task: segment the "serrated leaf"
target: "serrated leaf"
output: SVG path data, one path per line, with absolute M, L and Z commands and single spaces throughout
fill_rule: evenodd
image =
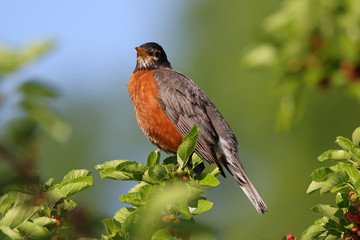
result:
M 67 200 L 65 199 L 62 203 L 58 205 L 58 208 L 63 209 L 67 211 L 70 211 L 76 207 L 78 205 L 75 202 L 71 200 Z
M 40 226 L 31 222 L 27 221 L 28 222 L 25 222 L 17 228 L 23 233 L 23 234 L 27 236 L 31 239 L 40 239 L 38 240 L 44 239 L 48 239 L 51 235 L 51 234 L 47 228 L 43 227 Z
M 327 231 L 325 227 L 321 225 L 315 224 L 313 225 L 312 225 L 304 231 L 302 235 L 301 240 L 313 240 L 317 238 L 318 236 Z
M 312 181 L 309 186 L 306 192 L 308 194 L 310 194 L 316 191 L 317 190 L 319 190 L 324 184 L 324 182 L 318 182 Z
M 203 199 L 199 199 L 196 203 L 195 207 L 194 205 L 191 205 L 190 208 L 190 212 L 194 215 L 202 213 L 207 211 L 211 209 L 213 205 L 213 202 Z
M 138 184 L 131 189 L 130 190 L 127 194 L 123 195 L 120 196 L 120 200 L 127 203 L 131 204 L 135 206 L 139 206 L 143 205 L 147 202 L 148 196 L 150 193 L 152 189 L 152 185 L 143 182 L 139 184 Z
M 189 158 L 193 152 L 194 152 L 199 133 L 198 127 L 195 124 L 192 129 L 185 135 L 180 146 L 178 147 L 177 154 L 177 159 L 179 164 L 181 168 L 185 167 Z
M 329 150 L 325 152 L 318 157 L 318 160 L 321 162 L 332 160 L 337 161 L 350 161 L 351 158 L 349 153 L 343 150 Z
M 191 213 L 189 209 L 188 203 L 188 199 L 186 198 L 182 198 L 181 200 L 180 198 L 179 204 L 178 202 L 179 210 L 180 212 L 185 219 L 191 219 L 193 215 Z
M 114 219 L 120 223 L 124 223 L 127 217 L 131 214 L 135 212 L 137 210 L 134 208 L 133 208 L 126 207 L 122 208 L 118 211 L 115 214 Z
M 20 235 L 18 231 L 14 230 L 9 227 L 5 226 L 0 226 L 0 239 L 5 240 L 24 240 L 23 236 Z
M 340 208 L 333 207 L 329 205 L 319 204 L 313 207 L 312 208 L 313 211 L 318 213 L 336 222 L 337 223 L 339 223 L 341 218 L 343 217 L 343 214 Z
M 334 171 L 327 167 L 323 167 L 314 170 L 311 175 L 313 181 L 318 182 L 322 182 L 326 180 L 330 174 L 332 174 Z
M 167 168 L 166 168 L 162 165 L 159 164 L 154 166 L 150 168 L 149 169 L 149 176 L 152 178 L 160 181 L 165 179 L 166 177 L 167 179 L 168 173 Z
M 144 173 L 147 169 L 148 168 L 144 164 L 140 164 L 135 161 L 123 160 L 112 160 L 114 161 L 110 161 L 103 164 L 96 165 L 95 168 L 100 171 L 100 175 L 102 178 L 106 178 L 120 180 L 132 180 L 141 181 Z
M 347 183 L 349 178 L 347 174 L 344 172 L 335 172 L 329 176 L 322 186 L 320 190 L 320 194 L 325 193 L 336 187 L 341 187 L 339 186 Z
M 151 167 L 157 164 L 159 164 L 160 160 L 160 151 L 158 150 L 156 151 L 154 151 L 150 152 L 148 156 L 146 165 L 149 167 Z
M 203 170 L 201 174 L 210 174 L 214 176 L 216 176 L 221 173 L 218 167 L 214 162 L 213 164 L 207 165 L 204 170 Z
M 52 225 L 56 223 L 56 220 L 53 219 L 48 217 L 39 217 L 32 219 L 33 223 L 39 226 L 45 226 Z
M 129 161 L 127 160 L 110 160 L 112 161 L 108 161 L 102 164 L 99 164 L 95 166 L 95 169 L 98 170 L 104 170 L 108 168 L 115 168 L 120 164 L 126 161 Z
M 170 234 L 166 228 L 162 228 L 164 229 L 161 229 L 157 231 L 152 235 L 151 240 L 174 240 L 174 239 L 171 234 Z
M 355 161 L 358 161 L 356 162 L 360 163 L 360 149 L 354 146 L 351 148 L 351 152 Z
M 47 205 L 51 207 L 56 203 L 62 199 L 66 197 L 64 193 L 61 191 L 57 189 L 53 189 L 46 192 L 44 199 L 44 200 L 46 204 Z
M 336 203 L 339 208 L 346 208 L 348 206 L 349 202 L 348 197 L 347 199 L 347 194 L 341 193 L 337 193 L 336 196 Z
M 15 202 L 15 199 L 11 198 L 10 199 L 6 193 L 5 195 L 0 198 L 0 219 L 1 217 L 1 216 L 5 214 L 8 210 L 12 208 Z
M 359 147 L 360 139 L 360 127 L 359 127 L 355 129 L 352 135 L 352 140 L 355 146 Z
M 199 155 L 194 152 L 192 155 L 191 160 L 191 166 L 194 168 L 203 162 L 203 160 Z
M 214 187 L 218 185 L 219 185 L 220 182 L 218 180 L 214 175 L 207 173 L 206 174 L 202 174 L 194 178 L 201 187 Z
M 119 232 L 121 229 L 121 224 L 115 220 L 113 219 L 104 219 L 100 221 L 104 224 L 107 233 L 109 237 L 114 237 L 118 231 Z
M 348 151 L 352 150 L 350 149 L 355 145 L 348 139 L 340 136 L 338 137 L 337 137 L 335 142 L 341 147 L 345 150 Z
M 172 164 L 176 165 L 177 163 L 177 156 L 173 156 L 175 155 L 171 156 L 170 156 L 163 160 L 162 164 L 166 165 L 168 164 Z
M 350 182 L 354 184 L 360 177 L 360 175 L 358 169 L 352 165 L 351 165 L 344 163 L 338 163 L 337 166 L 338 170 L 346 172 L 349 177 Z
M 66 197 L 70 196 L 87 188 L 91 186 L 92 184 L 92 176 L 88 176 L 91 172 L 87 170 L 72 170 L 65 176 L 60 184 L 57 184 L 50 188 L 51 190 L 55 190 L 55 189 L 61 192 Z
M 61 184 L 65 184 L 77 179 L 81 177 L 86 177 L 90 175 L 90 171 L 89 171 L 85 169 L 75 169 L 77 170 L 72 170 L 64 176 L 62 181 Z
M 15 228 L 18 227 L 25 222 L 35 214 L 40 208 L 39 206 L 34 206 L 27 204 L 23 204 L 25 205 L 19 205 L 14 207 L 7 211 L 7 212 L 4 216 L 0 221 L 0 226 L 6 226 L 11 228 Z

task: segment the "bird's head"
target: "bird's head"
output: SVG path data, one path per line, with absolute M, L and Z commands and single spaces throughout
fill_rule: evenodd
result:
M 168 60 L 165 52 L 162 47 L 158 44 L 154 42 L 151 42 L 143 44 L 140 46 L 135 48 L 137 52 L 137 63 L 134 72 L 140 70 L 152 70 L 164 67 L 167 68 L 171 68 L 171 66 Z

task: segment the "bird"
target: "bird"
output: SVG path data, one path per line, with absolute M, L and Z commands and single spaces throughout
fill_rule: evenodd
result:
M 158 43 L 152 42 L 147 42 L 135 48 L 137 52 L 137 59 L 136 66 L 130 78 L 127 86 L 129 94 L 134 106 L 135 114 L 139 127 L 147 137 L 149 141 L 161 150 L 171 154 L 175 154 L 185 135 L 191 130 L 194 125 L 197 125 L 199 130 L 198 140 L 194 151 L 203 159 L 210 163 L 216 163 L 223 176 L 226 176 L 223 167 L 233 176 L 255 208 L 261 215 L 267 212 L 267 207 L 249 178 L 239 160 L 238 151 L 238 140 L 228 124 L 219 111 L 210 99 L 199 87 L 194 81 L 172 68 L 170 63 L 164 50 Z

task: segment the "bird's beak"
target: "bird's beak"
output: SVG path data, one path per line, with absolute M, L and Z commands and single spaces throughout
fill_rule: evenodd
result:
M 137 47 L 135 48 L 139 56 L 142 56 L 146 58 L 151 58 L 151 56 L 143 50 L 141 48 Z

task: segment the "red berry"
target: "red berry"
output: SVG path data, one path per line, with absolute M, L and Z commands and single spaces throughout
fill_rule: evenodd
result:
M 358 230 L 357 233 L 358 236 L 360 236 L 360 230 Z
M 345 215 L 346 219 L 350 222 L 352 222 L 354 219 L 354 214 L 350 212 L 346 212 Z
M 352 232 L 357 232 L 359 230 L 357 225 L 354 225 L 351 229 Z
M 286 236 L 286 240 L 294 240 L 297 239 L 293 236 L 295 235 L 289 234 Z
M 182 177 L 182 179 L 186 181 L 187 180 L 189 179 L 187 174 L 183 174 Z
M 354 215 L 354 221 L 356 224 L 360 224 L 360 216 L 358 215 Z
M 60 221 L 56 215 L 55 215 L 51 217 L 52 219 L 56 220 L 56 225 L 60 225 Z

